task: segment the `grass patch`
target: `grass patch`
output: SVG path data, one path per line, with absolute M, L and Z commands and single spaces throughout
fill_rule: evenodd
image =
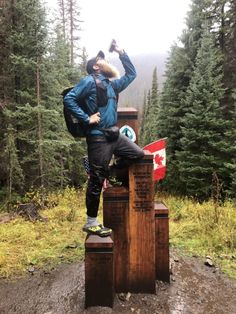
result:
M 85 235 L 82 231 L 82 227 L 85 221 L 86 212 L 84 199 L 85 191 L 79 191 L 67 188 L 63 192 L 50 194 L 47 198 L 48 208 L 39 213 L 48 220 L 43 222 L 37 221 L 33 223 L 19 217 L 5 224 L 1 224 L 0 231 L 0 277 L 13 277 L 22 276 L 31 265 L 36 269 L 49 269 L 61 263 L 65 263 L 73 261 L 83 260 L 84 256 L 84 245 Z M 165 202 L 170 210 L 170 245 L 181 248 L 190 255 L 197 255 L 202 256 L 211 255 L 215 264 L 219 265 L 223 271 L 231 277 L 236 278 L 236 208 L 233 202 L 227 201 L 224 205 L 217 207 L 210 201 L 202 204 L 196 203 L 189 199 L 184 199 L 164 195 L 157 197 Z M 102 211 L 100 210 L 100 220 L 102 220 Z
M 29 266 L 33 266 L 35 269 L 42 268 L 51 268 L 58 264 L 78 260 L 84 259 L 84 245 L 85 235 L 81 230 L 85 220 L 84 191 L 77 191 L 74 189 L 67 189 L 61 193 L 53 194 L 49 195 L 48 199 L 49 203 L 57 203 L 57 206 L 43 210 L 39 213 L 48 220 L 44 222 L 38 221 L 34 223 L 27 221 L 22 218 L 18 218 L 7 223 L 1 225 L 0 232 L 0 277 L 20 276 L 26 272 Z
M 212 201 L 205 202 L 201 204 L 193 201 L 189 199 L 185 199 L 168 196 L 164 196 L 160 199 L 167 205 L 170 210 L 170 244 L 175 247 L 180 247 L 190 254 L 202 256 L 211 255 L 215 263 L 221 267 L 221 269 L 231 277 L 236 278 L 236 204 L 230 201 L 227 201 L 220 206 L 216 206 Z

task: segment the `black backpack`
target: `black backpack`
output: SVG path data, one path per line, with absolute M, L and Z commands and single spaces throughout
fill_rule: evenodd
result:
M 63 97 L 63 101 L 64 107 L 63 109 L 64 117 L 68 131 L 75 138 L 79 138 L 86 137 L 87 132 L 89 129 L 89 127 L 75 117 L 71 111 L 65 106 L 64 102 L 64 98 L 67 94 L 67 93 L 73 89 L 73 87 L 72 87 L 65 89 L 61 94 Z M 102 107 L 107 105 L 108 99 L 107 94 L 107 90 L 106 88 L 100 80 L 94 75 L 91 76 L 95 79 L 94 80 L 96 85 L 97 101 L 98 107 Z M 80 102 L 80 106 L 82 109 L 86 106 L 85 100 L 82 99 Z M 118 94 L 116 94 L 116 99 L 118 103 Z
M 72 87 L 65 89 L 61 94 L 63 97 L 63 112 L 66 125 L 69 132 L 74 138 L 79 138 L 84 137 L 86 136 L 87 128 L 82 122 L 77 119 L 65 105 L 64 102 L 64 98 L 67 94 L 67 93 L 73 89 L 73 87 Z

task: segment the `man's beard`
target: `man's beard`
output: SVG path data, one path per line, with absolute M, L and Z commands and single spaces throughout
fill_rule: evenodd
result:
M 99 60 L 98 59 L 97 64 L 99 67 L 101 73 L 105 76 L 109 78 L 119 78 L 120 76 L 119 72 L 116 68 L 116 67 L 109 63 L 105 60 Z

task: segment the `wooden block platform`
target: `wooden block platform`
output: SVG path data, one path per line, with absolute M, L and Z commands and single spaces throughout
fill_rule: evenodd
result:
M 153 167 L 153 155 L 146 153 L 145 157 L 140 161 L 130 166 L 129 173 L 129 188 L 130 192 L 129 211 L 129 255 L 128 272 L 129 290 L 130 292 L 147 293 L 155 293 L 155 238 L 154 203 L 154 183 L 152 179 Z
M 90 235 L 86 237 L 85 246 L 85 307 L 98 306 L 103 306 L 112 307 L 114 298 L 114 276 L 113 253 L 113 241 L 111 237 L 104 237 L 104 238 L 94 235 Z
M 156 264 L 156 279 L 166 282 L 170 282 L 169 260 L 169 219 L 168 214 L 169 216 L 169 211 L 167 207 L 161 202 L 155 202 L 154 206 L 155 210 L 155 234 L 156 254 L 155 252 L 156 258 L 155 256 Z
M 129 192 L 126 188 L 122 187 L 109 187 L 103 194 L 103 217 L 104 225 L 112 229 L 113 230 L 114 252 L 114 268 L 115 292 L 128 292 L 127 279 L 127 274 L 128 252 L 128 222 L 129 200 Z

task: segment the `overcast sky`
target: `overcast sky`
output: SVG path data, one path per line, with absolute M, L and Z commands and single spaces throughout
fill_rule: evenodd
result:
M 82 27 L 83 31 L 79 33 L 81 37 L 81 45 L 85 46 L 90 57 L 94 56 L 99 50 L 107 51 L 110 42 L 112 38 L 116 39 L 118 44 L 124 48 L 130 54 L 136 54 L 158 52 L 165 52 L 169 50 L 171 45 L 177 40 L 185 26 L 185 19 L 191 0 L 100 0 L 77 0 L 81 11 Z M 53 4 L 57 0 L 47 0 L 48 4 Z

